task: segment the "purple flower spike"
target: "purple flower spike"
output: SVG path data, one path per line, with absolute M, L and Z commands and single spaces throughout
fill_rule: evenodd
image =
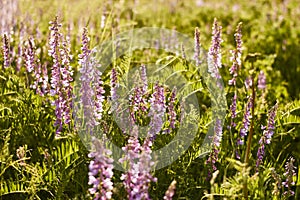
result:
M 82 67 L 87 61 L 88 57 L 90 54 L 91 50 L 89 48 L 89 44 L 90 38 L 88 36 L 88 31 L 86 27 L 84 29 L 83 27 L 82 40 L 82 45 L 81 50 L 82 52 L 79 56 L 79 62 Z
M 235 38 L 236 46 L 235 50 L 230 51 L 232 55 L 233 56 L 229 59 L 232 61 L 232 65 L 230 69 L 229 70 L 230 74 L 232 74 L 232 78 L 233 79 L 229 80 L 229 85 L 233 85 L 235 88 L 234 96 L 233 96 L 232 100 L 232 104 L 230 105 L 231 117 L 231 123 L 230 128 L 232 127 L 236 127 L 236 123 L 234 121 L 236 117 L 236 112 L 237 98 L 236 83 L 236 79 L 238 75 L 238 72 L 241 67 L 242 46 L 242 31 L 241 29 L 242 23 L 239 23 L 236 30 L 236 33 L 234 34 Z
M 194 58 L 196 62 L 196 66 L 199 66 L 201 64 L 200 61 L 200 50 L 201 46 L 200 39 L 200 33 L 198 27 L 196 27 L 195 30 L 194 36 L 195 44 L 195 48 L 194 52 L 195 50 Z M 182 44 L 182 48 L 184 48 L 183 46 Z M 184 57 L 185 59 L 185 56 Z
M 169 98 L 168 111 L 169 116 L 170 128 L 173 129 L 175 128 L 176 120 L 175 102 L 176 94 L 176 88 L 173 88 L 172 92 L 171 93 Z M 168 132 L 170 132 L 170 129 L 168 129 Z
M 281 187 L 282 181 L 279 175 L 279 173 L 278 175 L 273 167 L 271 170 L 271 174 L 273 178 L 275 181 L 274 185 L 273 183 L 274 187 L 274 188 L 272 192 L 272 195 L 279 196 Z
M 90 162 L 89 167 L 89 180 L 88 184 L 93 186 L 89 190 L 90 194 L 94 195 L 94 200 L 107 200 L 112 198 L 113 183 L 111 180 L 113 176 L 113 160 L 109 156 L 113 153 L 109 150 L 105 148 L 103 141 L 99 141 L 99 140 L 93 137 L 92 140 L 93 144 L 95 148 L 95 151 L 90 153 L 89 154 L 88 156 L 94 159 Z
M 208 71 L 211 75 L 213 77 L 220 79 L 221 77 L 219 73 L 218 68 L 220 68 L 222 67 L 221 58 L 221 44 L 223 41 L 221 38 L 222 26 L 219 26 L 216 18 L 215 17 L 212 31 L 212 41 L 211 45 L 209 49 L 208 56 Z
M 95 103 L 95 112 L 94 114 L 96 119 L 100 120 L 102 117 L 103 109 L 104 95 L 105 91 L 103 87 L 103 82 L 101 78 L 101 72 L 97 70 L 96 69 L 95 75 L 96 73 L 96 84 L 95 89 L 96 95 L 95 93 L 96 98 Z
M 128 141 L 128 144 L 122 148 L 125 153 L 125 157 L 120 160 L 121 163 L 128 162 L 129 170 L 124 174 L 122 174 L 121 179 L 124 185 L 127 192 L 127 196 L 129 200 L 134 200 L 138 199 L 151 200 L 148 192 L 150 181 L 156 182 L 158 180 L 150 174 L 151 167 L 155 164 L 151 161 L 151 157 L 152 149 L 151 151 L 152 141 L 148 138 L 145 140 L 143 145 L 141 146 L 138 140 L 138 130 L 137 126 L 134 126 L 131 136 Z
M 10 65 L 10 55 L 9 57 L 10 53 L 9 40 L 7 34 L 4 34 L 3 37 L 3 48 L 2 46 L 3 52 L 3 59 L 4 61 L 3 66 L 4 68 L 8 68 Z
M 35 70 L 36 69 L 35 58 L 35 51 L 34 42 L 32 38 L 31 37 L 28 41 L 28 47 L 24 49 L 24 54 L 23 54 L 25 62 L 26 69 L 29 73 Z M 37 73 L 37 70 L 36 71 Z
M 252 104 L 252 97 L 249 97 L 246 107 L 246 110 L 244 114 L 242 129 L 241 127 L 240 132 L 240 138 L 238 138 L 237 144 L 239 145 L 243 145 L 244 143 L 244 137 L 246 136 L 250 126 L 250 119 L 252 118 L 251 113 L 251 109 L 253 105 Z
M 266 144 L 270 144 L 271 140 L 272 135 L 273 136 L 275 128 L 275 121 L 276 113 L 278 106 L 278 104 L 275 104 L 270 110 L 268 114 L 268 123 L 267 127 L 263 126 L 262 125 L 263 135 L 259 141 L 260 146 L 259 146 L 257 154 L 256 169 L 258 171 L 259 166 L 262 162 L 263 158 L 265 154 L 265 146 Z
M 146 70 L 146 66 L 144 65 L 142 65 L 140 69 L 141 71 L 141 80 L 143 84 L 143 85 L 142 89 L 143 87 L 142 93 L 143 95 L 146 94 L 146 93 L 148 89 L 148 83 Z
M 241 26 L 242 28 L 242 23 L 239 23 L 236 30 L 236 33 L 234 34 L 235 38 L 236 45 L 236 49 L 229 52 L 233 55 L 232 56 L 230 59 L 232 62 L 233 63 L 229 71 L 232 76 L 234 77 L 230 80 L 229 81 L 229 85 L 236 85 L 236 78 L 238 75 L 238 71 L 241 67 L 241 63 L 242 47 L 243 42 L 242 41 L 242 33 Z
M 165 112 L 166 109 L 165 102 L 164 88 L 163 86 L 159 86 L 157 82 L 154 87 L 154 91 L 150 99 L 150 110 L 148 115 L 151 119 L 151 121 L 149 125 L 150 127 L 148 134 L 150 138 L 154 139 L 158 133 L 159 133 L 163 125 L 163 119 Z
M 53 63 L 51 71 L 51 87 L 50 94 L 57 97 L 54 103 L 56 107 L 55 111 L 56 117 L 55 126 L 58 126 L 57 133 L 58 135 L 62 130 L 63 124 L 69 124 L 71 120 L 72 96 L 72 90 L 71 81 L 73 81 L 72 77 L 73 73 L 70 64 L 69 66 L 71 57 L 69 48 L 65 40 L 61 45 L 60 41 L 64 38 L 63 37 L 59 30 L 62 24 L 58 24 L 58 18 L 57 15 L 53 22 L 50 22 L 51 27 L 49 28 L 51 31 L 50 35 L 49 44 L 50 48 L 48 52 L 53 59 Z
M 221 143 L 222 137 L 222 121 L 220 119 L 216 118 L 216 120 L 214 128 L 213 145 L 212 151 L 211 152 L 207 160 L 206 159 L 206 164 L 210 164 L 212 168 L 213 171 L 217 170 L 217 166 L 216 168 L 215 164 L 218 159 L 219 149 Z M 208 179 L 211 175 L 212 171 L 209 169 Z
M 114 103 L 115 100 L 116 102 L 118 98 L 117 91 L 118 86 L 117 79 L 117 72 L 115 68 L 113 68 L 111 74 L 110 80 L 111 80 L 110 84 L 111 88 L 111 99 Z
M 295 195 L 295 193 L 291 188 L 292 185 L 295 185 L 295 181 L 294 183 L 293 179 L 296 175 L 296 174 L 295 170 L 297 169 L 294 165 L 295 159 L 292 157 L 290 157 L 286 163 L 285 166 L 285 171 L 284 175 L 286 178 L 286 179 L 283 183 L 282 181 L 282 186 L 287 189 L 284 193 L 283 195 L 287 198 Z
M 268 117 L 268 125 L 267 129 L 268 128 L 265 135 L 266 137 L 266 143 L 269 144 L 270 144 L 271 140 L 272 135 L 273 136 L 275 128 L 275 121 L 276 113 L 278 108 L 278 104 L 275 104 L 275 106 L 273 106 L 269 112 Z
M 81 65 L 80 71 L 81 75 L 80 79 L 82 82 L 80 91 L 82 95 L 81 96 L 81 102 L 83 106 L 83 110 L 86 123 L 87 131 L 88 129 L 89 134 L 93 135 L 93 128 L 99 124 L 98 121 L 102 119 L 103 107 L 103 103 L 105 98 L 103 94 L 105 93 L 103 86 L 103 82 L 101 78 L 102 73 L 97 69 L 98 64 L 93 56 L 94 50 L 89 50 L 89 42 L 88 33 L 86 28 L 84 28 L 82 36 L 82 52 L 79 56 L 79 62 Z
M 258 89 L 262 90 L 266 88 L 266 77 L 263 71 L 261 70 L 258 76 Z
M 232 121 L 231 122 L 231 126 L 233 127 L 237 126 L 236 125 L 233 120 L 235 119 L 236 115 L 236 110 L 237 96 L 237 92 L 235 92 L 233 97 L 232 100 L 232 104 L 230 105 L 231 117 Z
M 72 59 L 72 55 L 70 55 L 70 45 L 68 40 L 64 40 L 62 44 L 62 48 L 60 50 L 60 55 L 62 60 L 61 63 L 63 67 L 61 69 L 61 74 L 63 90 L 64 94 L 63 93 L 64 103 L 64 122 L 65 124 L 69 124 L 71 120 L 72 112 L 71 114 L 72 104 L 72 95 L 73 88 L 71 84 L 73 80 L 72 75 L 73 77 L 73 71 L 71 66 L 70 65 L 70 60 Z
M 165 200 L 172 200 L 175 193 L 176 187 L 176 182 L 175 180 L 173 181 L 172 182 L 168 188 L 168 190 L 166 192 L 164 197 L 162 198 Z
M 48 74 L 47 63 L 46 63 L 42 65 L 42 70 L 41 85 L 42 83 L 41 88 L 41 94 L 42 96 L 46 95 L 49 91 L 49 85 L 48 81 L 49 79 Z
M 245 81 L 245 86 L 248 91 L 253 85 L 252 78 L 251 76 L 249 77 L 247 77 Z

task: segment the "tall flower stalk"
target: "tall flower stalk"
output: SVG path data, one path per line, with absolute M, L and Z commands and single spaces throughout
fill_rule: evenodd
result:
M 265 154 L 265 145 L 271 143 L 271 139 L 274 133 L 275 127 L 275 121 L 276 113 L 278 106 L 278 104 L 275 104 L 270 110 L 268 114 L 268 122 L 267 127 L 262 126 L 263 132 L 263 136 L 260 138 L 259 143 L 260 146 L 259 146 L 257 154 L 256 169 L 258 171 L 259 166 L 262 162 L 263 158 Z
M 35 60 L 35 49 L 34 42 L 32 38 L 29 38 L 28 40 L 28 44 L 27 48 L 24 49 L 24 54 L 23 54 L 25 62 L 25 65 L 27 72 L 31 73 L 33 70 L 35 74 L 38 74 L 39 72 L 36 65 Z
M 95 126 L 96 122 L 93 116 L 93 103 L 94 91 L 92 88 L 93 76 L 94 70 L 93 72 L 93 67 L 89 59 L 91 50 L 89 48 L 89 40 L 87 28 L 83 28 L 82 38 L 82 42 L 81 53 L 79 56 L 79 60 L 80 68 L 79 70 L 81 74 L 80 79 L 81 83 L 80 94 L 81 94 L 80 101 L 82 104 L 83 108 L 83 112 L 86 123 L 86 128 L 88 132 L 92 135 L 93 134 L 92 130 Z
M 112 198 L 113 183 L 111 179 L 112 179 L 113 175 L 113 159 L 109 157 L 112 153 L 111 151 L 105 148 L 105 144 L 104 141 L 101 141 L 93 137 L 92 141 L 95 149 L 94 150 L 96 151 L 90 152 L 88 156 L 93 159 L 90 163 L 89 166 L 89 180 L 88 184 L 93 186 L 89 190 L 90 194 L 94 195 L 94 200 L 107 200 Z
M 222 120 L 218 118 L 217 117 L 215 122 L 214 129 L 214 134 L 212 142 L 212 150 L 207 160 L 206 159 L 206 164 L 208 164 L 211 166 L 212 170 L 210 168 L 208 172 L 208 177 L 206 178 L 210 178 L 212 173 L 217 170 L 217 168 L 215 164 L 217 162 L 218 158 L 220 144 L 221 144 L 223 130 L 222 132 Z
M 221 79 L 218 69 L 222 67 L 221 58 L 221 44 L 223 41 L 221 38 L 222 28 L 223 27 L 219 25 L 216 18 L 215 17 L 212 29 L 212 40 L 211 45 L 209 49 L 208 56 L 208 71 L 211 75 L 213 77 L 217 79 Z
M 2 47 L 3 53 L 3 66 L 4 68 L 8 68 L 10 65 L 10 54 L 9 39 L 6 33 L 5 35 L 4 33 L 3 38 L 3 43 L 2 41 L 3 45 Z
M 169 97 L 168 102 L 167 108 L 168 114 L 169 127 L 166 131 L 168 133 L 173 129 L 175 129 L 176 121 L 176 115 L 175 106 L 176 92 L 176 88 L 174 87 Z
M 73 74 L 71 66 L 69 65 L 70 59 L 69 49 L 67 49 L 66 45 L 61 43 L 63 36 L 60 31 L 61 24 L 58 23 L 58 17 L 56 16 L 55 20 L 50 23 L 50 31 L 51 31 L 50 35 L 49 44 L 50 48 L 48 52 L 50 57 L 52 57 L 53 61 L 51 72 L 51 81 L 50 79 L 51 87 L 50 94 L 56 97 L 54 104 L 56 107 L 55 111 L 56 117 L 55 126 L 58 126 L 56 133 L 58 134 L 62 132 L 63 124 L 69 124 L 71 120 L 71 115 L 72 101 L 71 97 L 72 89 L 71 83 L 72 79 L 72 74 Z
M 200 33 L 198 27 L 196 27 L 195 30 L 194 37 L 195 47 L 194 52 L 195 50 L 194 58 L 196 62 L 196 66 L 199 66 L 200 64 L 200 50 L 201 46 L 200 39 Z M 182 44 L 183 51 L 184 53 L 184 48 Z M 183 57 L 184 57 L 185 60 L 185 53 Z
M 129 110 L 131 110 L 130 114 L 133 121 L 136 122 L 138 117 L 142 117 L 147 111 L 147 106 L 146 108 L 147 102 L 147 96 L 148 84 L 146 70 L 146 66 L 144 65 L 143 64 L 140 68 L 140 80 L 135 82 L 136 86 L 133 89 L 133 94 L 129 96 L 129 105 L 131 109 Z
M 103 82 L 101 78 L 102 73 L 97 69 L 98 64 L 95 59 L 92 55 L 95 51 L 89 49 L 89 40 L 87 28 L 84 28 L 82 35 L 82 46 L 81 48 L 82 52 L 79 56 L 79 60 L 81 77 L 80 78 L 81 82 L 81 86 L 80 91 L 81 95 L 80 100 L 83 106 L 83 110 L 84 116 L 86 123 L 86 128 L 90 135 L 93 135 L 93 128 L 100 123 L 98 121 L 102 119 L 103 107 L 103 103 L 105 98 L 104 95 L 105 92 L 103 86 Z
M 154 91 L 150 98 L 149 103 L 150 101 L 150 110 L 148 115 L 151 119 L 149 126 L 150 127 L 148 133 L 148 134 L 151 139 L 155 139 L 156 136 L 160 131 L 162 127 L 164 122 L 163 120 L 165 113 L 166 109 L 165 102 L 164 87 L 159 85 L 157 82 L 154 87 Z
M 255 105 L 256 93 L 254 85 L 254 76 L 252 73 L 252 75 L 250 78 L 251 82 L 250 82 L 249 86 L 251 90 L 251 99 L 250 97 L 251 106 L 250 104 L 251 109 L 251 113 L 252 121 L 251 119 L 249 134 L 247 140 L 247 144 L 244 161 L 245 164 L 244 169 L 245 171 L 249 161 L 249 159 L 251 151 L 251 145 L 254 132 L 254 119 Z M 243 191 L 244 197 L 246 200 L 248 199 L 248 195 L 247 176 L 244 180 L 243 187 Z M 254 61 L 252 61 L 251 64 L 252 71 L 254 71 Z
M 291 188 L 291 186 L 295 185 L 295 184 L 294 180 L 293 180 L 296 175 L 296 174 L 295 170 L 297 169 L 294 165 L 295 159 L 292 157 L 290 157 L 286 163 L 285 166 L 285 171 L 284 176 L 286 177 L 285 181 L 282 182 L 282 186 L 287 190 L 283 194 L 286 199 L 291 196 L 294 196 L 295 194 L 295 193 Z
M 113 103 L 118 99 L 117 90 L 118 86 L 117 79 L 117 72 L 115 68 L 113 68 L 111 72 L 111 78 L 110 76 L 111 83 L 110 81 L 111 91 L 111 99 L 113 102 Z
M 240 138 L 238 138 L 237 144 L 239 145 L 243 145 L 244 143 L 244 139 L 247 135 L 249 130 L 252 116 L 251 109 L 253 107 L 252 102 L 253 104 L 253 100 L 252 96 L 250 96 L 246 105 L 246 109 L 244 114 L 242 128 L 241 126 L 240 133 Z
M 235 86 L 234 87 L 234 95 L 232 99 L 232 104 L 230 105 L 231 117 L 231 127 L 235 127 L 236 125 L 236 123 L 234 122 L 236 115 L 236 113 L 237 95 L 236 81 L 238 74 L 239 69 L 240 71 L 241 66 L 242 46 L 243 42 L 242 41 L 242 33 L 241 26 L 242 28 L 242 23 L 239 23 L 236 29 L 236 33 L 234 34 L 235 38 L 236 46 L 235 50 L 231 50 L 230 52 L 232 55 L 233 56 L 229 59 L 232 61 L 232 65 L 229 71 L 232 76 L 232 78 L 233 79 L 229 80 L 229 85 Z
M 230 59 L 232 61 L 232 65 L 229 71 L 232 76 L 232 78 L 233 79 L 229 80 L 229 85 L 237 86 L 236 85 L 236 79 L 238 75 L 238 73 L 241 67 L 242 46 L 243 42 L 242 41 L 242 23 L 239 23 L 236 29 L 236 31 L 234 35 L 235 37 L 236 46 L 235 50 L 231 50 L 230 52 L 232 55 Z
M 125 157 L 120 160 L 121 164 L 127 162 L 128 165 L 126 173 L 122 174 L 121 179 L 124 185 L 127 192 L 127 196 L 129 200 L 134 200 L 138 199 L 149 200 L 150 198 L 148 190 L 149 190 L 149 185 L 152 181 L 156 183 L 157 179 L 151 175 L 151 168 L 154 164 L 151 157 L 152 149 L 151 151 L 152 143 L 151 138 L 146 138 L 143 144 L 144 145 L 140 145 L 138 138 L 138 127 L 134 126 L 130 137 L 126 146 L 122 148 L 125 153 Z

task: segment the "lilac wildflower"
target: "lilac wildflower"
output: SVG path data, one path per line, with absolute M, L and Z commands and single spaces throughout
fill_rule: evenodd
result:
M 101 78 L 101 72 L 97 70 L 96 71 L 96 80 L 95 85 L 96 83 L 95 90 L 95 99 L 96 97 L 95 104 L 95 110 L 94 114 L 96 119 L 98 119 L 98 120 L 102 118 L 103 109 L 104 95 L 105 91 L 103 87 L 103 82 Z
M 36 93 L 41 95 L 41 91 L 39 85 L 39 84 L 41 81 L 42 77 L 41 72 L 42 74 L 41 68 L 41 64 L 39 63 L 35 65 L 35 68 L 33 72 L 34 81 L 33 85 L 29 86 L 37 91 L 36 92 Z
M 259 166 L 262 162 L 265 152 L 265 146 L 266 144 L 270 144 L 271 140 L 272 135 L 273 136 L 275 128 L 275 121 L 276 113 L 278 106 L 278 104 L 277 104 L 271 108 L 268 114 L 268 123 L 267 127 L 262 126 L 263 134 L 263 135 L 259 141 L 260 146 L 259 146 L 257 154 L 256 169 L 258 172 L 258 168 Z
M 117 79 L 117 72 L 115 68 L 113 68 L 111 72 L 110 82 L 111 90 L 111 99 L 113 102 L 117 100 L 118 99 L 117 90 L 118 86 Z
M 243 145 L 244 143 L 244 137 L 246 136 L 250 126 L 250 120 L 252 117 L 251 113 L 251 109 L 253 105 L 252 106 L 252 101 L 253 101 L 251 96 L 250 96 L 247 103 L 246 108 L 246 110 L 244 114 L 242 129 L 241 127 L 240 132 L 240 138 L 238 138 L 237 144 L 239 145 Z
M 207 160 L 206 159 L 206 164 L 210 164 L 212 168 L 213 171 L 217 170 L 217 166 L 216 168 L 215 164 L 218 159 L 219 149 L 221 143 L 222 137 L 222 121 L 220 119 L 216 118 L 216 120 L 214 128 L 213 145 L 212 150 Z M 212 172 L 209 170 L 208 178 L 209 177 L 210 177 Z
M 61 79 L 60 74 L 61 74 L 60 70 L 59 53 L 59 42 L 61 37 L 61 33 L 59 31 L 60 26 L 61 28 L 61 24 L 58 23 L 58 17 L 56 16 L 55 20 L 52 22 L 50 22 L 51 27 L 50 28 L 51 31 L 50 36 L 49 45 L 50 47 L 49 54 L 53 59 L 53 64 L 51 74 L 51 81 L 50 79 L 51 85 L 51 95 L 53 95 L 53 96 L 59 92 L 59 90 L 60 86 L 59 86 Z
M 269 144 L 270 144 L 271 140 L 272 135 L 273 136 L 275 128 L 275 122 L 276 112 L 278 108 L 278 104 L 275 104 L 271 109 L 269 112 L 268 117 L 268 123 L 267 130 L 265 134 L 266 138 L 266 143 Z
M 25 64 L 24 62 L 27 72 L 29 73 L 33 72 L 32 74 L 33 80 L 33 84 L 29 87 L 35 89 L 37 94 L 40 94 L 39 82 L 41 81 L 41 65 L 36 59 L 35 49 L 34 40 L 31 38 L 29 38 L 26 46 L 24 49 L 23 58 L 24 56 Z
M 85 63 L 86 64 L 88 57 L 91 51 L 89 48 L 89 44 L 90 38 L 88 36 L 88 31 L 86 27 L 84 29 L 83 27 L 82 40 L 82 45 L 81 50 L 82 52 L 79 56 L 79 62 L 82 67 Z
M 165 112 L 165 101 L 164 88 L 163 86 L 159 86 L 157 82 L 154 87 L 154 91 L 150 98 L 150 110 L 148 115 L 151 119 L 151 121 L 149 125 L 150 127 L 150 129 L 148 133 L 150 137 L 150 138 L 154 139 L 156 136 L 160 131 L 163 125 L 163 119 Z
M 129 101 L 131 109 L 131 110 L 130 114 L 133 121 L 136 122 L 136 115 L 135 117 L 136 112 L 144 112 L 147 108 L 142 104 L 145 104 L 145 99 L 143 97 L 143 89 L 142 89 L 139 87 L 135 87 L 134 90 L 134 94 L 129 96 Z M 139 114 L 141 113 L 137 113 Z
M 31 37 L 28 41 L 28 45 L 29 45 L 28 47 L 24 49 L 24 54 L 23 54 L 24 56 L 25 64 L 27 72 L 29 72 L 29 73 L 35 70 L 36 66 L 37 67 L 35 63 L 35 51 L 34 42 L 32 38 Z
M 236 49 L 229 52 L 233 55 L 232 56 L 230 59 L 232 61 L 232 65 L 230 69 L 229 68 L 230 73 L 233 76 L 231 80 L 229 80 L 229 85 L 236 85 L 236 78 L 238 75 L 238 71 L 241 67 L 241 63 L 242 47 L 243 42 L 242 41 L 242 33 L 241 29 L 242 23 L 239 23 L 236 30 L 236 33 L 234 34 L 235 38 L 236 45 Z
M 138 131 L 137 126 L 133 126 L 133 131 L 130 137 L 126 146 L 122 148 L 126 156 L 120 160 L 121 163 L 128 162 L 129 167 L 127 172 L 121 176 L 121 180 L 123 180 L 123 183 L 127 192 L 128 198 L 129 200 L 142 199 L 149 200 L 150 198 L 148 191 L 149 185 L 151 181 L 155 182 L 158 180 L 150 174 L 151 167 L 155 164 L 151 159 L 151 155 L 152 149 L 151 151 L 152 142 L 147 138 L 142 146 L 140 144 L 138 140 Z
M 141 80 L 143 84 L 143 88 L 142 93 L 145 94 L 147 92 L 148 88 L 148 83 L 146 70 L 146 66 L 144 65 L 142 65 L 140 69 L 141 71 Z
M 286 178 L 286 179 L 283 183 L 282 181 L 282 186 L 288 190 L 286 191 L 285 191 L 283 195 L 287 198 L 295 195 L 295 193 L 291 188 L 292 185 L 295 185 L 295 183 L 293 179 L 296 175 L 296 174 L 295 170 L 297 169 L 294 165 L 295 159 L 292 157 L 290 157 L 286 163 L 285 166 L 285 171 L 284 175 Z
M 261 70 L 258 76 L 258 89 L 262 90 L 266 88 L 266 77 L 263 71 Z
M 133 95 L 130 95 L 129 97 L 129 101 L 131 109 L 130 115 L 131 115 L 132 120 L 136 122 L 136 114 L 137 114 L 139 118 L 140 116 L 144 115 L 147 110 L 146 103 L 147 105 L 146 94 L 147 96 L 148 85 L 147 80 L 146 69 L 145 65 L 142 65 L 140 69 L 140 74 L 142 85 L 138 85 L 134 88 Z
M 94 73 L 92 65 L 89 62 L 90 50 L 88 46 L 89 38 L 87 35 L 87 30 L 85 27 L 82 34 L 82 46 L 81 48 L 82 52 L 79 56 L 79 63 L 81 66 L 80 70 L 79 68 L 81 74 L 80 79 L 82 83 L 80 91 L 82 93 L 81 100 L 82 105 L 83 103 L 84 109 L 84 116 L 88 116 L 93 112 L 87 108 L 92 105 L 92 98 L 94 94 L 91 85 L 93 77 L 93 73 Z
M 241 27 L 242 23 L 239 23 L 236 30 L 236 31 L 235 35 L 234 33 L 236 45 L 236 49 L 231 51 L 232 57 L 229 59 L 232 61 L 232 65 L 230 69 L 229 70 L 232 75 L 232 79 L 230 80 L 229 81 L 229 85 L 233 85 L 235 88 L 234 96 L 233 96 L 232 100 L 232 104 L 230 105 L 231 117 L 231 127 L 236 127 L 236 123 L 234 121 L 236 114 L 237 95 L 236 86 L 236 79 L 238 75 L 238 71 L 241 67 L 241 63 L 242 47 L 242 34 Z
M 113 159 L 108 156 L 110 156 L 112 152 L 109 150 L 105 148 L 103 141 L 101 141 L 93 137 L 92 139 L 94 147 L 95 147 L 95 151 L 90 153 L 89 154 L 88 156 L 94 159 L 90 162 L 89 167 L 89 180 L 88 184 L 93 186 L 89 190 L 90 194 L 94 195 L 94 199 L 97 200 L 104 200 L 111 199 L 112 197 L 113 183 L 111 180 L 113 176 Z
M 271 170 L 271 174 L 273 178 L 275 181 L 275 183 L 273 183 L 274 187 L 273 192 L 272 190 L 272 195 L 279 196 L 281 187 L 281 182 L 282 182 L 280 177 L 279 174 L 278 175 L 273 167 Z
M 245 86 L 248 91 L 251 87 L 252 89 L 253 83 L 253 81 L 251 76 L 249 77 L 247 77 L 245 81 Z
M 50 94 L 53 96 L 57 95 L 59 96 L 54 102 L 54 103 L 56 107 L 55 111 L 56 119 L 54 126 L 59 126 L 59 127 L 56 132 L 57 134 L 61 132 L 63 123 L 63 98 L 61 94 L 61 69 L 59 54 L 59 43 L 61 36 L 59 32 L 59 28 L 61 27 L 61 24 L 58 24 L 58 17 L 56 16 L 54 21 L 50 23 L 51 27 L 49 29 L 51 30 L 49 43 L 50 49 L 48 52 L 51 57 L 52 57 L 53 61 L 53 63 L 51 73 L 51 81 L 50 79 L 51 87 Z
M 236 90 L 232 99 L 232 104 L 230 105 L 231 117 L 232 121 L 231 119 L 231 125 L 232 127 L 236 127 L 236 125 L 234 121 L 233 120 L 235 119 L 236 115 L 236 109 L 237 97 L 237 93 Z
M 102 104 L 104 100 L 104 95 L 103 83 L 101 79 L 101 72 L 98 71 L 95 66 L 97 66 L 96 61 L 91 55 L 94 52 L 89 49 L 89 40 L 88 33 L 85 27 L 82 34 L 82 46 L 81 48 L 82 52 L 79 56 L 79 62 L 81 66 L 80 70 L 81 76 L 80 78 L 81 82 L 81 87 L 80 91 L 82 95 L 80 100 L 83 106 L 83 110 L 86 121 L 86 126 L 89 133 L 93 136 L 93 128 L 99 123 L 95 120 L 98 120 L 102 118 L 103 106 Z
M 41 90 L 41 94 L 42 96 L 46 95 L 49 91 L 48 92 L 49 88 L 49 84 L 48 81 L 49 79 L 48 74 L 47 65 L 46 63 L 42 65 L 42 74 L 41 83 L 42 81 Z
M 257 153 L 256 169 L 257 173 L 259 169 L 259 166 L 262 162 L 265 152 L 265 149 L 266 139 L 264 134 L 259 141 L 260 146 L 259 147 Z M 266 127 L 262 126 L 262 130 L 266 129 L 264 128 Z
M 222 41 L 221 36 L 222 26 L 219 26 L 216 18 L 215 17 L 212 31 L 212 41 L 211 45 L 209 49 L 208 56 L 208 71 L 211 75 L 211 76 L 215 78 L 220 79 L 221 77 L 219 73 L 218 68 L 220 68 L 222 67 L 221 58 L 221 44 L 223 40 Z
M 71 66 L 70 65 L 70 60 L 72 59 L 72 55 L 71 57 L 70 52 L 69 41 L 63 41 L 62 46 L 64 46 L 60 49 L 61 63 L 63 67 L 61 69 L 61 78 L 63 89 L 64 95 L 63 93 L 64 102 L 63 100 L 64 107 L 63 105 L 64 113 L 65 124 L 69 124 L 71 120 L 71 110 L 73 106 L 72 105 L 72 92 L 73 88 L 71 84 L 71 83 L 73 80 L 72 75 L 73 77 L 73 71 Z
M 3 52 L 3 59 L 4 61 L 3 66 L 4 68 L 8 68 L 10 64 L 10 51 L 9 42 L 7 34 L 4 34 L 3 37 L 3 48 L 2 46 Z
M 201 45 L 200 40 L 200 33 L 198 27 L 196 27 L 195 30 L 194 36 L 195 44 L 195 48 L 194 52 L 195 50 L 194 58 L 196 62 L 196 66 L 199 66 L 200 64 L 200 49 Z M 183 46 L 182 47 L 183 49 Z
M 166 192 L 164 197 L 162 198 L 165 200 L 172 200 L 175 193 L 176 187 L 176 182 L 174 179 L 168 188 L 168 190 Z
M 61 133 L 63 124 L 69 124 L 71 120 L 72 96 L 72 87 L 70 82 L 73 80 L 72 77 L 73 73 L 70 65 L 69 64 L 71 57 L 68 51 L 70 51 L 65 42 L 61 46 L 60 42 L 63 37 L 59 30 L 62 24 L 58 24 L 58 18 L 57 15 L 53 22 L 50 22 L 50 30 L 51 30 L 49 43 L 50 49 L 48 52 L 50 56 L 51 56 L 53 60 L 53 64 L 51 74 L 51 88 L 50 94 L 53 96 L 57 95 L 58 97 L 56 98 L 54 103 L 56 107 L 55 111 L 56 117 L 55 126 L 59 126 L 56 132 Z
M 168 110 L 168 113 L 169 117 L 170 127 L 167 131 L 168 132 L 170 132 L 170 128 L 172 129 L 174 129 L 175 128 L 176 120 L 175 102 L 176 94 L 176 88 L 173 88 L 173 89 L 170 95 L 169 99 L 168 108 L 167 106 Z
M 21 68 L 22 63 L 23 49 L 22 47 L 24 34 L 24 26 L 22 22 L 21 25 L 19 33 L 19 41 L 17 55 L 17 60 L 16 71 L 19 72 Z

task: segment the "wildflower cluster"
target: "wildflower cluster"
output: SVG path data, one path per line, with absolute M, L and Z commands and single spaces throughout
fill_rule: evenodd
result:
M 59 97 L 55 99 L 54 104 L 56 107 L 55 111 L 56 117 L 55 126 L 58 126 L 56 133 L 59 134 L 62 130 L 64 124 L 69 124 L 71 121 L 72 97 L 72 89 L 71 82 L 73 81 L 72 77 L 73 73 L 71 66 L 69 64 L 70 57 L 69 50 L 65 44 L 61 45 L 61 40 L 63 40 L 63 36 L 59 30 L 62 25 L 58 23 L 58 17 L 56 17 L 54 21 L 50 23 L 50 31 L 51 29 L 49 44 L 50 48 L 48 52 L 50 57 L 52 57 L 53 61 L 51 72 L 51 87 L 50 94 L 53 96 L 57 95 Z
M 262 126 L 263 134 L 264 135 L 260 138 L 259 143 L 260 145 L 257 154 L 257 156 L 256 167 L 258 171 L 258 168 L 261 163 L 265 153 L 265 146 L 266 144 L 270 144 L 272 136 L 273 136 L 275 128 L 275 121 L 276 113 L 278 106 L 278 104 L 275 104 L 270 110 L 268 114 L 268 123 L 267 127 Z
M 122 148 L 125 153 L 125 157 L 120 160 L 121 164 L 122 163 L 128 162 L 128 167 L 127 172 L 122 175 L 121 180 L 123 180 L 123 183 L 127 192 L 128 200 L 141 199 L 150 199 L 148 191 L 150 182 L 155 182 L 158 180 L 151 175 L 151 167 L 155 164 L 151 159 L 151 151 L 152 141 L 148 138 L 145 140 L 143 145 L 140 145 L 138 138 L 138 127 L 134 126 L 132 130 L 131 136 L 128 140 L 128 144 Z
M 285 181 L 282 182 L 282 186 L 286 189 L 287 189 L 284 193 L 283 195 L 287 198 L 291 196 L 294 196 L 295 194 L 293 190 L 291 188 L 292 185 L 295 185 L 294 178 L 296 175 L 296 171 L 295 173 L 296 167 L 294 165 L 295 159 L 292 157 L 290 157 L 286 163 L 285 166 L 285 171 L 284 176 L 286 177 Z
M 223 40 L 221 39 L 222 27 L 223 26 L 219 26 L 219 25 L 216 18 L 215 17 L 212 29 L 212 41 L 211 45 L 209 49 L 208 56 L 208 71 L 211 75 L 213 77 L 217 79 L 221 79 L 218 69 L 222 67 L 221 56 L 221 44 Z
M 93 138 L 92 142 L 93 142 L 94 149 L 88 156 L 93 159 L 90 163 L 89 166 L 89 180 L 88 184 L 92 185 L 92 188 L 89 189 L 90 194 L 94 195 L 94 200 L 104 200 L 111 199 L 112 197 L 113 183 L 111 179 L 112 179 L 113 175 L 113 159 L 108 156 L 110 156 L 112 152 L 109 150 L 105 148 L 105 140 L 99 140 L 94 137 Z

